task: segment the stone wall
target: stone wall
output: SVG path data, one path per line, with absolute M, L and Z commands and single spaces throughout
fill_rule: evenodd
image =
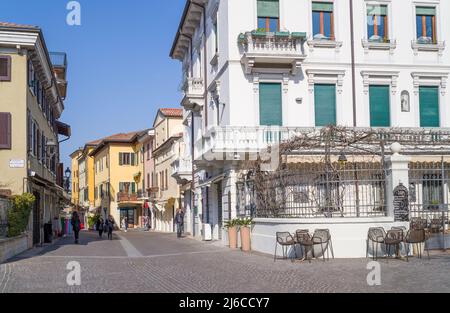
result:
M 15 256 L 29 249 L 29 238 L 28 234 L 25 234 L 14 238 L 10 238 L 0 239 L 0 264 Z

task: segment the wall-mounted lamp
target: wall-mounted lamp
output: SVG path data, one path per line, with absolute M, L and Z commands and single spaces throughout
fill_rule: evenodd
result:
M 303 102 L 303 98 L 299 97 L 300 98 L 296 98 L 296 101 L 298 104 L 302 104 Z

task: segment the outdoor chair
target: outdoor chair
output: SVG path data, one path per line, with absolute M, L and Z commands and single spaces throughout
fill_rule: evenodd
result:
M 420 218 L 411 218 L 410 227 L 412 229 L 417 230 L 426 229 L 427 227 L 427 220 L 419 217 Z
M 404 234 L 403 230 L 397 229 L 393 229 L 389 231 L 388 231 L 385 239 L 384 242 L 386 246 L 388 254 L 388 257 L 391 256 L 391 249 L 393 245 L 395 248 L 395 253 L 397 257 L 400 257 L 400 244 L 405 241 L 404 240 Z
M 310 236 L 309 230 L 297 230 L 296 233 L 296 241 L 298 245 L 302 248 L 302 252 L 303 258 L 301 261 L 309 260 L 307 261 L 311 262 L 311 259 L 308 258 L 308 254 L 310 250 L 312 257 L 314 257 L 314 251 L 313 246 L 314 244 L 311 235 Z
M 278 260 L 277 259 L 277 249 L 279 244 L 282 247 L 283 257 L 284 260 L 288 259 L 288 251 L 289 247 L 294 247 L 295 258 L 296 257 L 297 259 L 297 254 L 295 250 L 296 241 L 293 237 L 289 232 L 277 232 L 276 235 L 276 239 L 275 252 L 274 261 Z
M 431 219 L 430 224 L 430 232 L 433 233 L 439 233 L 443 227 L 443 219 L 441 218 L 437 218 L 439 219 Z
M 406 254 L 408 263 L 409 261 L 409 246 L 412 245 L 416 245 L 416 247 L 418 252 L 418 256 L 421 260 L 422 256 L 421 246 L 423 243 L 424 247 L 425 251 L 426 250 L 428 255 L 428 259 L 430 259 L 429 251 L 427 247 L 427 241 L 429 237 L 428 238 L 427 231 L 424 229 L 411 229 L 407 234 L 405 238 L 406 248 L 407 246 L 407 252 Z
M 380 245 L 385 243 L 386 233 L 383 227 L 378 227 L 376 228 L 370 228 L 368 232 L 367 248 L 366 253 L 366 257 L 368 257 L 369 253 L 369 242 L 372 242 L 372 247 L 373 259 L 375 262 L 378 258 L 378 253 L 379 247 Z
M 327 254 L 327 259 L 330 260 L 329 256 L 330 250 L 331 248 L 331 253 L 334 260 L 334 254 L 331 235 L 329 230 L 327 229 L 320 229 L 315 231 L 312 239 L 313 243 L 313 245 L 320 245 L 324 262 L 326 261 L 325 256 L 325 251 Z

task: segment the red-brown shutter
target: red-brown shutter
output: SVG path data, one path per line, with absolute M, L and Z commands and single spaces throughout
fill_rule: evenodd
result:
M 11 135 L 11 114 L 9 113 L 0 113 L 0 149 L 11 149 L 12 144 Z
M 0 56 L 0 81 L 11 81 L 11 57 L 9 56 Z

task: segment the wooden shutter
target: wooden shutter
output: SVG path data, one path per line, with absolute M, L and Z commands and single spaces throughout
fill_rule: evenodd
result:
M 420 87 L 420 127 L 440 127 L 439 104 L 439 87 L 428 86 L 426 87 Z
M 120 153 L 119 154 L 119 166 L 122 166 L 123 164 L 123 159 L 122 155 L 124 154 Z
M 259 85 L 260 93 L 259 97 L 260 105 L 260 125 L 267 126 L 282 126 L 282 95 L 281 84 L 277 83 L 262 83 Z
M 136 193 L 136 184 L 137 183 L 133 182 L 131 188 L 132 186 L 131 191 L 131 193 L 134 194 Z
M 0 113 L 0 149 L 11 149 L 12 145 L 11 123 L 11 113 L 7 112 L 8 113 Z
M 258 0 L 257 3 L 258 16 L 261 17 L 269 17 L 278 18 L 279 16 L 279 0 Z
M 391 127 L 390 118 L 390 90 L 389 86 L 370 86 L 369 90 L 370 96 L 370 117 L 371 127 Z
M 11 81 L 11 56 L 0 56 L 0 81 Z
M 327 84 L 315 84 L 315 120 L 316 126 L 321 127 L 323 126 L 336 125 L 336 86 Z

